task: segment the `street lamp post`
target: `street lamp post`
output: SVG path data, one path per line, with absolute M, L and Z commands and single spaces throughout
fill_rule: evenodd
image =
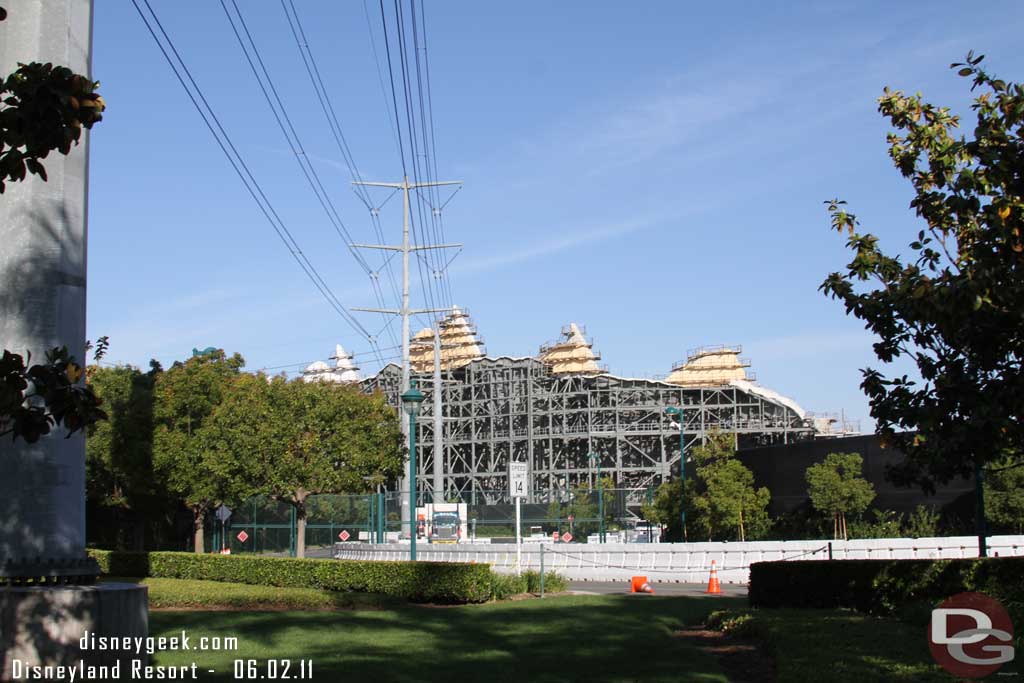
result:
M 416 458 L 416 417 L 419 413 L 420 407 L 425 397 L 414 385 L 401 395 L 403 407 L 409 418 L 409 435 L 410 443 L 409 447 L 410 469 L 409 483 L 410 487 L 410 516 L 409 520 L 410 534 L 410 561 L 416 561 L 416 475 L 417 471 Z
M 590 453 L 588 457 L 591 463 L 596 463 L 597 468 L 598 486 L 598 504 L 599 526 L 599 542 L 603 544 L 606 540 L 605 531 L 604 504 L 603 495 L 603 483 L 601 475 L 601 464 L 599 454 L 595 453 Z
M 686 480 L 685 465 L 686 461 L 684 439 L 684 416 L 682 404 L 681 406 L 670 406 L 665 408 L 665 414 L 678 416 L 680 433 L 679 439 L 680 445 L 680 464 L 681 486 L 681 495 L 680 499 L 681 507 L 681 540 L 685 541 L 686 510 L 685 489 Z

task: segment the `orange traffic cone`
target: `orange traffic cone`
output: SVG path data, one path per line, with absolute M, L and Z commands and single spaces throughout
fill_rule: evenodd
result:
M 708 587 L 706 593 L 711 594 L 720 594 L 722 593 L 717 573 L 716 561 L 712 560 Z
M 652 594 L 655 592 L 645 576 L 634 576 L 631 580 L 631 593 L 639 593 L 639 592 Z

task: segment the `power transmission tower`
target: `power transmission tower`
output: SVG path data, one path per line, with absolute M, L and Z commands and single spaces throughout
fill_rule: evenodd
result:
M 402 378 L 401 393 L 407 392 L 410 387 L 410 315 L 447 312 L 448 309 L 410 309 L 409 292 L 409 254 L 416 251 L 462 247 L 462 244 L 412 245 L 409 238 L 410 218 L 410 191 L 421 188 L 454 185 L 461 185 L 462 181 L 442 181 L 410 183 L 408 177 L 404 176 L 401 183 L 354 181 L 354 185 L 392 188 L 403 191 L 403 225 L 401 245 L 387 245 L 353 244 L 353 248 L 361 248 L 397 251 L 402 252 L 402 300 L 400 309 L 385 309 L 352 307 L 356 311 L 372 312 L 399 315 L 402 319 Z M 402 518 L 409 520 L 409 534 L 415 534 L 415 510 L 405 510 L 408 505 L 407 498 L 402 497 Z M 409 432 L 409 418 L 399 405 L 402 433 L 407 443 Z M 405 482 L 411 482 L 410 459 L 405 462 Z M 438 407 L 438 401 L 435 397 L 435 425 L 440 414 Z M 439 351 L 435 351 L 435 364 L 440 362 Z M 441 386 L 434 386 L 435 396 L 439 395 Z M 439 456 L 435 448 L 435 459 Z

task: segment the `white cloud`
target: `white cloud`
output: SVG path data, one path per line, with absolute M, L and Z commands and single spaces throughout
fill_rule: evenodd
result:
M 513 264 L 545 257 L 566 250 L 645 229 L 650 227 L 657 221 L 653 218 L 631 220 L 562 234 L 560 237 L 536 242 L 519 249 L 506 250 L 494 256 L 475 259 L 456 264 L 452 269 L 453 274 L 459 274 L 494 270 Z

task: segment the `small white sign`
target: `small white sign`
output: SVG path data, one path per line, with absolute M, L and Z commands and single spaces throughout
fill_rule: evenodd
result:
M 524 462 L 509 462 L 509 477 L 510 495 L 514 498 L 524 498 L 528 496 L 528 465 Z

